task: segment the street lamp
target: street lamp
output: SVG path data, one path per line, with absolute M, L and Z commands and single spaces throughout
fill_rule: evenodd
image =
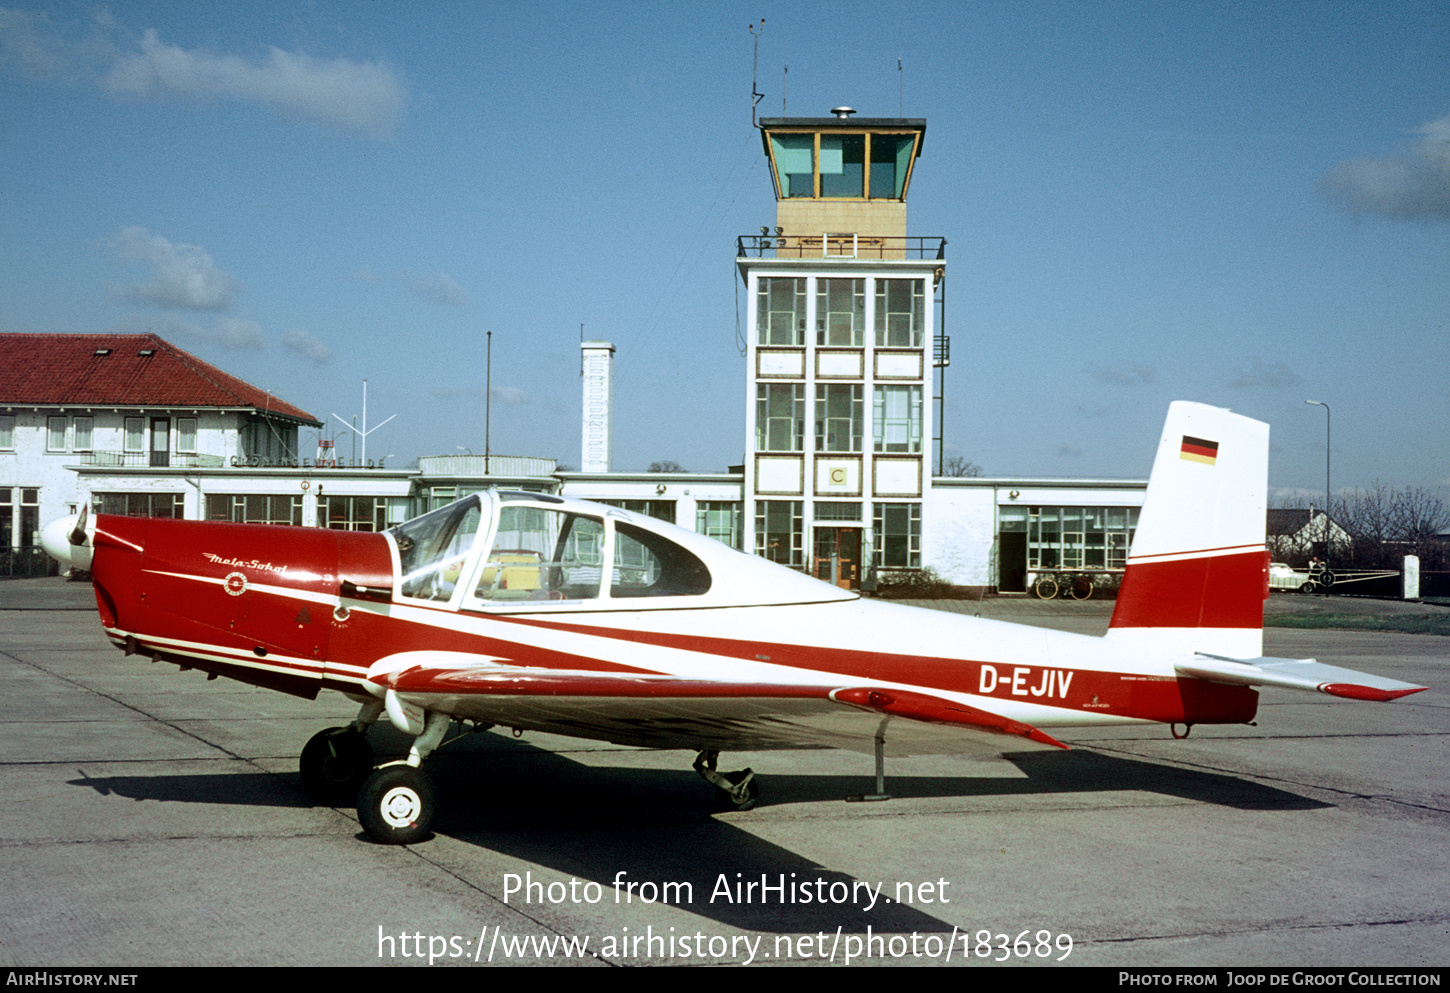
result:
M 1329 405 L 1318 400 L 1306 400 L 1305 404 L 1320 406 L 1326 410 L 1326 487 L 1325 516 L 1326 521 L 1324 529 L 1325 543 L 1325 572 L 1328 573 L 1330 569 L 1330 516 L 1329 512 L 1330 500 L 1330 434 L 1332 417 Z

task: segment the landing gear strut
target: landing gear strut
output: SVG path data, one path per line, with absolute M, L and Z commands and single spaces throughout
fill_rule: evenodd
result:
M 426 713 L 423 730 L 415 739 L 407 758 L 377 767 L 363 784 L 357 800 L 357 809 L 361 825 L 374 840 L 386 844 L 407 845 L 426 839 L 438 809 L 430 778 L 421 767 L 422 763 L 441 743 L 452 720 L 447 714 L 431 711 Z
M 711 750 L 701 750 L 693 765 L 694 770 L 715 788 L 716 807 L 725 810 L 748 810 L 754 807 L 759 797 L 759 789 L 753 770 L 748 768 L 737 772 L 719 773 L 716 768 L 719 752 Z

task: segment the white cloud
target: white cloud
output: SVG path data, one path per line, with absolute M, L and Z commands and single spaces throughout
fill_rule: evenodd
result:
M 1156 371 L 1153 367 L 1142 364 L 1133 364 L 1130 372 L 1119 369 L 1099 369 L 1096 375 L 1101 381 L 1114 384 L 1131 385 L 1147 384 L 1153 382 L 1156 377 Z
M 329 362 L 333 356 L 333 351 L 313 335 L 298 329 L 292 329 L 284 333 L 280 340 L 282 346 L 319 365 Z
M 529 403 L 531 399 L 527 391 L 520 388 L 507 386 L 494 386 L 486 392 L 483 387 L 431 387 L 428 392 L 437 399 L 446 400 L 468 399 L 482 403 L 486 396 L 491 396 L 493 402 L 509 406 L 521 406 Z
M 263 351 L 267 346 L 266 338 L 259 325 L 254 321 L 238 318 L 220 318 L 210 327 L 173 315 L 163 315 L 155 320 L 136 315 L 131 315 L 114 325 L 115 333 L 155 333 L 168 340 L 199 341 L 209 343 L 230 350 Z
M 266 348 L 265 337 L 259 325 L 251 320 L 239 318 L 220 318 L 212 331 L 203 330 L 200 336 L 229 350 L 261 350 Z
M 1268 363 L 1257 357 L 1250 359 L 1250 365 L 1247 369 L 1239 368 L 1235 377 L 1228 385 L 1234 388 L 1281 388 L 1299 384 L 1303 380 L 1283 362 Z
M 114 244 L 118 257 L 124 260 L 143 262 L 151 268 L 152 279 L 144 284 L 113 287 L 113 292 L 120 298 L 166 308 L 223 311 L 230 309 L 239 285 L 233 277 L 216 267 L 210 256 L 199 246 L 172 243 L 160 236 L 154 236 L 139 225 L 121 230 Z
M 1374 213 L 1398 219 L 1423 220 L 1450 220 L 1450 115 L 1419 128 L 1422 138 L 1394 156 L 1358 159 L 1339 163 L 1320 180 L 1320 190 L 1331 201 L 1354 213 Z
M 404 82 L 391 68 L 375 63 L 361 63 L 339 58 L 330 61 L 271 47 L 267 60 L 255 65 L 237 56 L 188 50 L 161 42 L 155 30 L 147 30 L 140 44 L 140 52 L 117 58 L 103 82 L 108 92 L 157 99 L 180 98 L 206 99 L 219 98 L 252 102 L 350 133 L 379 137 L 391 135 L 402 114 L 406 98 Z
M 461 307 L 467 305 L 467 297 L 462 288 L 446 275 L 438 274 L 412 280 L 407 286 L 410 291 L 432 302 L 450 306 Z
M 450 277 L 441 273 L 423 276 L 413 276 L 404 271 L 396 271 L 390 276 L 377 273 L 369 267 L 363 266 L 352 275 L 357 282 L 373 285 L 391 285 L 436 304 L 457 307 L 468 306 L 467 293 Z

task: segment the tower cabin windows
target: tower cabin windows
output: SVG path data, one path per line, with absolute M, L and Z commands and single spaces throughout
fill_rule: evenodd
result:
M 859 346 L 864 343 L 865 309 L 865 279 L 818 278 L 816 282 L 817 291 L 816 314 L 817 345 Z
M 903 199 L 920 132 L 840 132 L 833 129 L 823 132 L 770 132 L 769 145 L 779 198 L 864 199 Z
M 806 322 L 806 280 L 802 278 L 767 277 L 758 280 L 757 325 L 758 343 L 764 345 L 804 345 Z

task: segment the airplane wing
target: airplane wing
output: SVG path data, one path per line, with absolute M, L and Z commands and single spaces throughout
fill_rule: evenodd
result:
M 398 702 L 485 723 L 653 748 L 730 751 L 831 747 L 873 753 L 878 734 L 885 738 L 887 755 L 986 753 L 1046 747 L 1067 747 L 1034 727 L 973 707 L 917 691 L 878 687 L 726 682 L 641 673 L 556 670 L 440 652 L 414 652 L 374 667 L 369 679 L 388 694 L 390 715 Z
M 1200 661 L 1174 666 L 1178 674 L 1224 683 L 1251 686 L 1259 685 L 1315 691 L 1351 699 L 1385 702 L 1424 690 L 1426 687 L 1320 663 L 1316 660 L 1262 657 L 1242 659 L 1199 653 Z

